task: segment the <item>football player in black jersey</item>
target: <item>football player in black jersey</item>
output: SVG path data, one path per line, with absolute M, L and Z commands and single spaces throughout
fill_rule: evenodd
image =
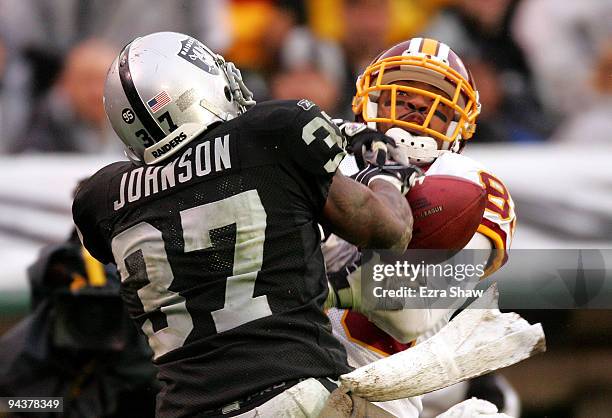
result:
M 73 204 L 73 216 L 84 246 L 102 263 L 116 262 L 122 279 L 121 294 L 132 318 L 148 338 L 163 387 L 157 399 L 158 416 L 269 416 L 272 410 L 284 416 L 316 416 L 333 386 L 328 379 L 349 371 L 343 346 L 332 336 L 330 324 L 322 309 L 328 291 L 320 245 L 319 223 L 351 242 L 364 247 L 405 249 L 411 237 L 412 217 L 403 193 L 417 174 L 412 167 L 392 171 L 372 164 L 360 177 L 362 184 L 342 176 L 336 170 L 345 153 L 346 135 L 362 141 L 389 140 L 381 134 L 343 126 L 343 132 L 315 104 L 307 100 L 266 102 L 256 106 L 236 67 L 188 35 L 164 32 L 141 37 L 126 46 L 110 68 L 105 89 L 105 108 L 114 129 L 125 145 L 129 161 L 114 163 L 100 170 L 80 187 Z

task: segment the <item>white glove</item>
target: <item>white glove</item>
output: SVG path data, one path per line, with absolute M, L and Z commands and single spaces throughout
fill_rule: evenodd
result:
M 490 402 L 476 398 L 471 398 L 453 406 L 445 412 L 437 416 L 437 418 L 513 418 L 508 415 L 503 413 L 499 413 L 497 407 Z

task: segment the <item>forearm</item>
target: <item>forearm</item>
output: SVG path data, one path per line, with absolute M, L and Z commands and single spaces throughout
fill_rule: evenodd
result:
M 388 248 L 404 252 L 412 236 L 413 217 L 410 206 L 404 196 L 397 193 L 397 189 L 391 184 L 383 180 L 375 180 L 370 183 L 369 187 L 372 192 L 372 199 L 378 202 L 365 205 L 364 212 L 371 214 L 366 218 L 370 224 L 367 228 L 371 231 L 377 231 L 376 235 L 372 236 L 370 242 L 363 247 L 370 248 Z
M 363 311 L 370 321 L 397 340 L 402 343 L 407 343 L 416 339 L 431 330 L 437 325 L 441 327 L 440 323 L 445 324 L 450 320 L 450 317 L 454 310 L 450 309 L 440 309 L 416 308 L 414 309 L 388 310 L 379 310 Z
M 451 316 L 457 309 L 450 307 L 446 309 L 422 308 L 397 310 L 379 310 L 363 312 L 372 322 L 399 341 L 404 342 L 409 341 L 421 336 L 427 337 L 427 333 L 437 332 L 443 325 L 449 321 Z M 473 252 L 475 258 L 473 264 L 486 264 L 490 254 L 492 246 L 491 241 L 486 237 L 480 233 L 476 233 L 470 242 L 464 248 Z
M 405 249 L 411 237 L 412 227 L 412 216 L 408 203 L 392 184 L 381 181 L 375 181 L 371 182 L 372 189 L 341 175 L 337 175 L 331 185 L 328 200 L 324 208 L 324 222 L 335 234 L 349 242 L 362 248 L 373 248 L 382 249 L 391 248 L 401 251 Z

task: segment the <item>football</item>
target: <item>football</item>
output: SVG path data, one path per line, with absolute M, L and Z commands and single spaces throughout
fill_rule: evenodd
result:
M 454 176 L 442 175 L 425 176 L 424 182 L 413 187 L 406 196 L 412 210 L 414 219 L 413 236 L 408 249 L 439 249 L 460 250 L 468 243 L 476 231 L 481 221 L 486 206 L 486 194 L 484 188 L 474 182 Z

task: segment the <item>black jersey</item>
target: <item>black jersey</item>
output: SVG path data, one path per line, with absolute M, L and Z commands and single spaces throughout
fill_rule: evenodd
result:
M 328 293 L 317 225 L 333 175 L 344 154 L 342 137 L 329 118 L 308 100 L 259 103 L 244 114 L 205 133 L 180 150 L 172 160 L 155 165 L 140 167 L 128 162 L 117 162 L 102 169 L 80 187 L 73 205 L 74 220 L 89 251 L 102 262 L 116 262 L 122 277 L 122 296 L 133 319 L 148 337 L 164 388 L 158 400 L 158 412 L 166 416 L 179 416 L 216 408 L 281 382 L 307 377 L 336 376 L 349 371 L 343 346 L 334 338 L 322 307 Z

